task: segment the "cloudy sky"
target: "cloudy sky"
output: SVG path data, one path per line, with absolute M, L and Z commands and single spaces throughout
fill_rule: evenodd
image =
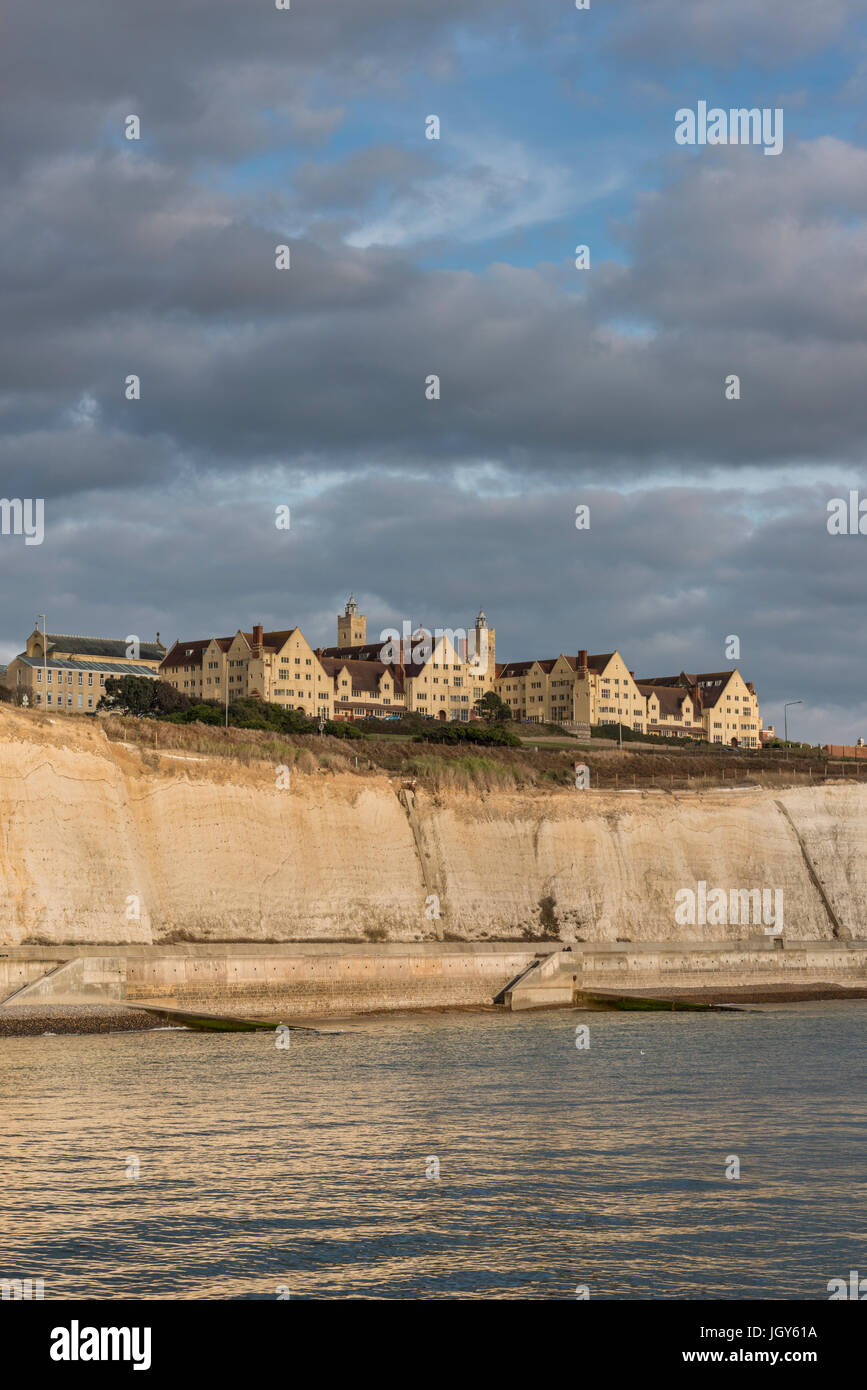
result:
M 0 252 L 0 497 L 45 500 L 44 543 L 0 534 L 0 662 L 21 649 L 39 611 L 53 631 L 166 640 L 299 623 L 314 644 L 335 641 L 335 616 L 353 589 L 374 633 L 402 622 L 469 626 L 481 604 L 496 629 L 499 660 L 618 647 L 639 675 L 725 668 L 725 639 L 739 636 L 742 673 L 757 684 L 766 723 L 794 698 L 792 734 L 824 741 L 867 736 L 867 692 L 862 632 L 867 536 L 828 534 L 828 501 L 867 486 L 867 0 L 595 0 L 582 12 L 566 0 L 291 0 L 290 11 L 264 0 L 6 0 L 2 50 Z M 783 109 L 784 149 L 675 143 L 675 111 L 698 105 Z M 590 529 L 575 529 L 575 506 L 590 506 Z M 276 269 L 275 247 L 290 247 L 290 269 Z M 589 268 L 575 269 L 576 245 L 589 246 Z M 127 116 L 140 118 L 140 140 L 125 138 Z M 140 400 L 125 399 L 129 375 L 140 377 Z M 729 375 L 740 377 L 740 400 L 725 399 Z M 279 506 L 291 507 L 290 530 L 275 527 Z M 440 399 L 426 399 L 426 378 L 440 377 Z M 428 116 L 439 117 L 440 140 L 426 139 Z

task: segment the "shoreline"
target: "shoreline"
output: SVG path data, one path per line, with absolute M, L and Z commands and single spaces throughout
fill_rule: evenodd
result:
M 115 1034 L 172 1029 L 216 1033 L 274 1029 L 278 1023 L 287 1023 L 287 1015 L 272 1019 L 210 1014 L 189 1011 L 138 1007 L 117 1002 L 106 1003 L 0 1004 L 0 1039 L 38 1036 Z M 750 1005 L 867 1000 L 867 986 L 847 987 L 830 983 L 802 986 L 784 984 L 700 989 L 670 988 L 663 993 L 652 990 L 593 991 L 593 1000 L 550 1006 L 578 1013 L 621 1010 L 630 1011 L 637 1006 L 659 1012 L 677 1011 L 677 1004 L 717 1007 Z M 498 1013 L 510 1018 L 517 1016 L 501 1006 L 454 1003 L 393 1009 L 372 1009 L 304 1017 L 286 1025 L 300 1031 L 312 1031 L 334 1023 L 398 1017 L 470 1013 Z

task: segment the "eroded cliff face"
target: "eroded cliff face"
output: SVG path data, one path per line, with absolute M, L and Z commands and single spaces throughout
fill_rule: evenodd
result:
M 0 942 L 98 943 L 181 941 L 520 939 L 694 941 L 761 934 L 763 925 L 677 925 L 674 895 L 703 881 L 711 889 L 782 889 L 787 938 L 862 937 L 867 898 L 867 787 L 844 785 L 808 789 L 663 793 L 531 792 L 434 795 L 421 789 L 402 799 L 400 778 L 292 772 L 289 788 L 277 788 L 276 769 L 175 754 L 154 755 L 106 740 L 100 724 L 66 719 L 39 722 L 16 710 L 0 709 Z M 827 905 L 810 876 L 809 859 L 824 891 Z

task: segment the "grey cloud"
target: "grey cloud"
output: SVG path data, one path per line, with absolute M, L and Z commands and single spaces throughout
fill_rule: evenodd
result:
M 608 49 L 620 60 L 666 68 L 688 63 L 706 63 L 716 68 L 742 62 L 774 67 L 813 53 L 837 40 L 865 14 L 863 0 L 763 0 L 760 5 L 751 0 L 729 0 L 723 5 L 714 0 L 644 0 L 640 5 L 631 0 L 613 0 L 614 26 Z
M 373 634 L 404 619 L 436 625 L 469 625 L 480 603 L 496 627 L 499 659 L 619 646 L 639 676 L 686 668 L 721 669 L 725 637 L 734 632 L 742 643 L 741 670 L 758 684 L 768 717 L 783 698 L 803 698 L 808 707 L 798 716 L 825 738 L 855 734 L 850 711 L 862 705 L 862 670 L 858 642 L 867 537 L 831 538 L 826 529 L 826 502 L 834 482 L 791 491 L 784 515 L 760 519 L 761 502 L 735 489 L 658 488 L 624 494 L 577 485 L 567 491 L 485 500 L 425 481 L 372 474 L 306 499 L 290 477 L 259 478 L 255 499 L 245 479 L 210 493 L 196 484 L 91 503 L 83 498 L 47 515 L 46 541 L 38 554 L 5 537 L 0 542 L 0 581 L 12 598 L 0 634 L 6 647 L 20 644 L 33 619 L 29 608 L 49 606 L 58 629 L 87 622 L 94 630 L 186 636 L 263 621 L 267 626 L 299 622 L 314 642 L 333 641 L 334 616 L 350 588 L 360 593 Z M 573 527 L 576 500 L 591 505 L 591 529 L 579 532 Z M 274 506 L 292 506 L 292 531 L 274 528 Z M 62 582 L 45 586 L 46 562 Z
M 0 110 L 5 158 L 14 169 L 35 155 L 89 149 L 105 143 L 122 114 L 139 114 L 148 145 L 171 163 L 232 158 L 261 151 L 273 140 L 265 112 L 285 118 L 292 138 L 316 141 L 336 127 L 344 99 L 376 89 L 387 90 L 410 76 L 404 69 L 421 61 L 445 74 L 455 63 L 454 25 L 501 34 L 504 26 L 536 36 L 561 16 L 555 0 L 540 0 L 530 18 L 522 0 L 449 0 L 408 5 L 405 0 L 322 0 L 278 12 L 272 3 L 247 4 L 234 0 L 151 0 L 145 5 L 90 0 L 35 6 L 28 0 L 9 0 L 4 11 L 4 45 L 7 61 Z
M 645 197 L 623 237 L 632 258 L 629 267 L 598 266 L 585 278 L 564 264 L 525 269 L 493 264 L 485 273 L 419 269 L 401 252 L 346 247 L 324 228 L 292 238 L 292 270 L 274 270 L 274 247 L 287 233 L 252 222 L 246 201 L 196 188 L 156 163 L 111 156 L 63 162 L 37 172 L 0 220 L 7 331 L 0 354 L 4 414 L 16 422 L 18 460 L 28 424 L 42 439 L 88 394 L 97 399 L 101 420 L 118 435 L 175 447 L 179 456 L 224 470 L 245 452 L 252 463 L 317 455 L 323 466 L 343 467 L 373 452 L 388 463 L 413 454 L 440 468 L 482 454 L 539 477 L 571 470 L 630 472 L 823 455 L 859 458 L 867 422 L 863 318 L 865 154 L 839 140 L 794 146 L 778 161 L 762 161 L 752 149 L 681 163 L 664 194 Z M 142 401 L 125 402 L 122 379 L 132 371 L 142 376 Z M 742 400 L 726 402 L 722 384 L 730 372 L 742 377 Z M 442 400 L 425 401 L 424 382 L 431 372 L 441 376 Z M 638 317 L 648 329 L 635 335 L 619 321 Z M 363 158 L 349 178 L 366 176 Z

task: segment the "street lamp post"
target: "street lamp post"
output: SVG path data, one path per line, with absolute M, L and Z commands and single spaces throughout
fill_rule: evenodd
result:
M 784 703 L 784 742 L 786 746 L 786 755 L 788 759 L 788 745 L 787 722 L 787 711 L 790 706 L 802 704 L 804 700 L 797 700 Z
M 43 650 L 43 682 L 42 705 L 44 710 L 47 704 L 47 661 L 46 642 L 45 623 L 46 619 L 44 613 L 37 615 L 37 629 L 40 618 L 42 622 Z

